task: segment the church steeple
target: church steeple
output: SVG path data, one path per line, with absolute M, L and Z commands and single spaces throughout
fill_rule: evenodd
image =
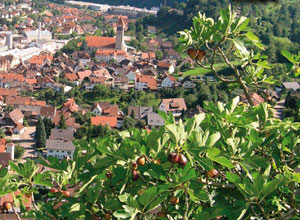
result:
M 118 23 L 117 24 L 116 41 L 116 49 L 125 51 L 126 50 L 124 40 L 124 22 L 122 18 L 123 17 L 119 17 Z

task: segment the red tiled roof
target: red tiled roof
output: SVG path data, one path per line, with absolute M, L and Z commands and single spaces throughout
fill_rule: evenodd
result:
M 26 82 L 30 85 L 31 85 L 37 84 L 37 79 L 33 79 L 35 78 L 31 79 L 26 79 Z
M 51 62 L 53 58 L 52 56 L 51 56 L 35 55 L 37 56 L 32 56 L 29 61 L 31 65 L 32 64 L 36 64 L 40 65 L 44 63 L 44 61 L 48 58 Z
M 157 82 L 155 78 L 151 76 L 145 75 L 141 75 L 143 76 L 138 76 L 138 77 L 137 81 L 140 82 L 147 83 L 148 87 L 152 90 L 157 90 Z
M 13 199 L 12 193 L 8 193 L 10 194 L 6 194 L 6 195 L 1 197 L 0 200 L 0 204 L 2 207 L 4 202 L 8 202 L 13 203 L 14 200 Z M 27 209 L 30 209 L 32 205 L 32 199 L 30 198 L 25 197 L 27 196 L 23 196 L 23 200 L 24 204 Z M 20 191 L 16 191 L 18 192 L 14 192 L 15 197 L 16 195 L 20 195 Z
M 0 96 L 17 96 L 17 89 L 12 89 L 4 88 L 0 88 Z
M 87 36 L 86 38 L 87 46 L 89 47 L 106 48 L 115 48 L 116 38 L 111 37 L 107 37 L 91 36 Z
M 65 73 L 65 78 L 70 81 L 74 81 L 78 80 L 78 78 L 77 74 L 73 73 L 67 73 L 66 75 Z
M 113 128 L 117 127 L 117 117 L 101 116 L 94 116 L 96 117 L 91 117 L 91 121 L 92 125 L 97 125 L 95 126 L 101 125 L 103 126 L 108 125 L 108 126 Z
M 91 70 L 84 70 L 86 71 L 81 71 L 77 73 L 80 80 L 81 79 L 82 80 L 86 77 L 91 77 L 89 76 L 93 73 L 92 72 Z
M 127 57 L 128 53 L 127 55 L 127 52 L 121 50 L 109 49 L 99 49 L 97 50 L 95 55 L 98 56 L 120 56 Z

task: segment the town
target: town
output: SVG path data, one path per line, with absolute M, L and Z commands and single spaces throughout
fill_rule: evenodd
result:
M 178 43 L 176 39 L 158 34 L 155 26 L 142 27 L 137 18 L 150 14 L 155 15 L 159 9 L 139 10 L 123 7 L 114 7 L 105 11 L 96 5 L 83 8 L 71 1 L 64 5 L 45 1 L 18 0 L 12 4 L 0 3 L 0 127 L 0 166 L 9 167 L 9 161 L 24 162 L 28 159 L 46 158 L 51 156 L 61 159 L 72 159 L 78 142 L 82 140 L 90 140 L 101 137 L 107 134 L 116 135 L 120 132 L 134 127 L 148 131 L 159 128 L 164 125 L 164 119 L 158 112 L 172 113 L 176 120 L 192 117 L 205 111 L 202 103 L 207 100 L 227 102 L 231 97 L 240 96 L 240 105 L 247 105 L 248 101 L 241 91 L 230 93 L 223 89 L 225 85 L 218 81 L 212 73 L 195 75 L 185 74 L 193 67 L 199 67 L 196 62 L 186 54 L 181 54 L 174 49 Z M 273 106 L 274 118 L 284 119 L 286 93 L 298 90 L 300 86 L 298 82 L 288 81 L 280 84 L 274 90 L 266 89 L 250 95 L 255 106 L 266 101 Z M 13 200 L 12 194 L 0 198 L 0 206 Z M 26 208 L 31 209 L 32 201 L 27 197 Z

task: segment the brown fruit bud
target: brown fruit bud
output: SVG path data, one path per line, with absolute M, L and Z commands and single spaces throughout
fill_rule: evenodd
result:
M 135 181 L 139 179 L 140 177 L 140 173 L 139 175 L 138 171 L 134 170 L 132 172 L 132 180 Z
M 175 153 L 170 153 L 168 156 L 168 160 L 172 163 L 177 163 L 179 159 L 179 155 Z
M 138 165 L 135 161 L 133 162 L 132 163 L 132 170 L 137 170 L 138 166 Z
M 137 159 L 137 164 L 141 166 L 144 166 L 146 162 L 146 160 L 144 156 L 142 156 Z
M 61 191 L 61 192 L 65 197 L 69 197 L 70 196 L 70 192 L 68 191 Z
M 59 190 L 55 188 L 51 188 L 50 191 L 52 193 L 58 193 L 59 191 Z
M 218 176 L 219 173 L 218 172 L 216 169 L 211 169 L 213 170 L 208 171 L 208 175 L 210 178 L 214 178 Z
M 169 200 L 170 203 L 174 205 L 178 204 L 179 202 L 179 198 L 175 197 L 176 196 L 171 196 Z
M 180 154 L 179 157 L 179 159 L 177 163 L 182 166 L 185 166 L 187 163 L 188 162 L 186 157 L 182 154 Z

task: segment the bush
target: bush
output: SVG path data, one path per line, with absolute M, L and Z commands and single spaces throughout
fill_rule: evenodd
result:
M 22 158 L 23 155 L 25 151 L 24 147 L 20 146 L 21 145 L 17 145 L 15 146 L 14 157 L 17 159 Z

